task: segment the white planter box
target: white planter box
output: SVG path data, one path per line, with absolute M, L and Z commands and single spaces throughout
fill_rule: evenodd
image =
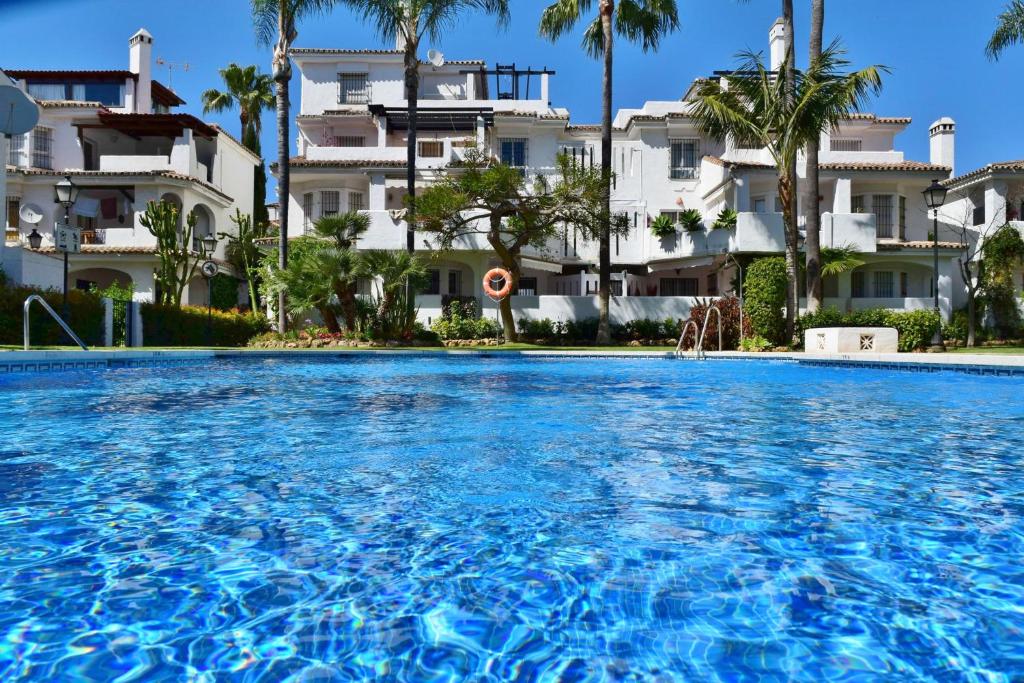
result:
M 805 331 L 804 350 L 809 353 L 898 353 L 898 332 L 895 328 L 873 327 L 844 327 L 842 328 L 814 328 Z

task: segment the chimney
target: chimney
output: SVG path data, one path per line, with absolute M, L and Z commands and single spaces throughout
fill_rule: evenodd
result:
M 931 125 L 929 132 L 930 138 L 930 163 L 948 167 L 955 176 L 955 121 L 948 117 L 943 117 Z
M 786 33 L 784 20 L 780 17 L 775 22 L 770 29 L 769 36 L 770 58 L 770 70 L 779 72 L 785 60 L 785 51 Z
M 136 76 L 133 112 L 147 114 L 152 112 L 152 47 L 153 39 L 150 33 L 142 27 L 130 39 L 129 43 L 130 47 L 129 70 Z

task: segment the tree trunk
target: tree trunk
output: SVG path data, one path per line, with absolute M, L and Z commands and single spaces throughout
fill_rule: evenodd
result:
M 807 307 L 808 314 L 816 312 L 821 308 L 823 300 L 823 287 L 821 273 L 821 257 L 820 234 L 821 225 L 819 159 L 820 140 L 816 138 L 807 145 L 807 190 L 805 208 L 807 215 L 805 248 L 806 252 L 806 273 Z M 822 51 L 824 12 L 824 0 L 812 0 L 810 51 L 809 57 L 811 62 L 819 59 Z
M 596 343 L 600 345 L 611 344 L 610 317 L 610 278 L 611 274 L 610 241 L 610 210 L 612 147 L 612 128 L 613 38 L 612 23 L 614 11 L 614 0 L 601 0 L 599 8 L 603 39 L 603 55 L 602 130 L 601 164 L 603 183 L 603 201 L 599 240 L 599 320 Z
M 971 348 L 975 347 L 976 341 L 976 331 L 975 327 L 976 313 L 976 290 L 973 288 L 969 288 L 968 295 L 968 334 L 966 342 L 966 346 Z
M 340 305 L 346 328 L 351 332 L 355 331 L 357 315 L 355 284 L 335 281 L 333 288 Z
M 419 66 L 418 55 L 418 17 L 410 16 L 404 57 L 405 77 L 405 84 L 408 112 L 407 163 L 407 193 L 408 197 L 407 230 L 407 250 L 411 255 L 415 250 L 415 219 L 417 134 Z M 405 283 L 406 303 L 411 310 L 416 306 L 411 280 L 407 278 Z
M 520 278 L 520 267 L 518 258 L 521 246 L 514 245 L 510 248 L 501 241 L 502 216 L 497 213 L 492 213 L 490 220 L 490 230 L 487 237 L 489 243 L 501 262 L 504 269 L 510 274 L 511 280 L 510 295 L 499 301 L 499 307 L 505 340 L 511 343 L 518 342 L 518 336 L 511 301 L 511 292 L 515 291 Z
M 511 295 L 501 300 L 499 304 L 499 308 L 502 321 L 503 332 L 506 342 L 510 343 L 514 343 L 518 342 L 518 334 L 516 329 L 511 300 Z M 513 275 L 513 281 L 517 283 L 517 278 Z
M 286 69 L 283 77 L 277 79 L 276 108 L 278 133 L 277 146 L 278 157 L 279 237 L 279 252 L 278 267 L 282 270 L 287 269 L 288 257 L 288 225 L 290 197 L 289 193 L 290 179 L 289 136 L 289 89 L 290 69 Z M 286 293 L 282 291 L 278 298 L 278 333 L 285 333 L 287 328 Z
M 788 188 L 788 196 L 780 196 L 784 209 L 786 241 L 786 260 L 788 284 L 787 288 L 786 333 L 787 344 L 792 344 L 794 340 L 795 323 L 798 311 L 799 291 L 798 241 L 799 236 L 796 218 L 798 212 L 796 191 L 797 185 L 796 157 L 786 168 L 779 171 L 786 174 L 786 184 Z M 793 82 L 795 66 L 793 4 L 792 0 L 783 0 L 783 17 L 785 29 L 785 57 L 783 69 L 785 73 L 785 91 L 787 98 L 793 98 Z
M 335 313 L 327 304 L 316 307 L 324 323 L 324 324 L 330 333 L 335 334 L 340 333 L 341 330 Z

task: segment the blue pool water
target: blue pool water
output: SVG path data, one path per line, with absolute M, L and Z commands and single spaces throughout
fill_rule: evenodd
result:
M 0 376 L 0 681 L 271 681 L 400 680 L 689 681 L 862 680 L 1011 681 L 1024 674 L 1024 379 L 804 366 L 778 362 L 409 357 L 220 361 L 198 366 Z

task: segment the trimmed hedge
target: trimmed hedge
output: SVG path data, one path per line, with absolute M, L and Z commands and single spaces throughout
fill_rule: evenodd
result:
M 749 319 L 753 333 L 762 336 L 775 345 L 785 345 L 785 320 L 786 290 L 788 282 L 785 259 L 781 257 L 769 257 L 754 260 L 747 269 L 744 281 L 744 314 Z
M 0 283 L 0 344 L 21 345 L 23 341 L 23 308 L 25 299 L 34 294 L 40 294 L 58 315 L 62 315 L 62 293 L 55 290 L 43 290 L 31 287 L 16 286 Z M 69 308 L 69 325 L 88 346 L 101 346 L 104 341 L 104 312 L 100 297 L 74 288 L 68 292 Z M 31 344 L 37 346 L 74 345 L 74 341 L 68 337 L 58 324 L 37 302 L 31 307 L 30 316 Z
M 181 308 L 148 303 L 141 306 L 144 341 L 144 346 L 213 346 L 236 347 L 246 346 L 251 338 L 269 331 L 270 325 L 266 317 L 261 314 L 243 313 L 236 311 L 220 311 L 213 309 L 211 315 L 211 335 L 207 339 L 207 309 L 203 307 L 182 306 Z
M 926 349 L 930 344 L 932 337 L 940 322 L 940 318 L 934 311 L 926 310 L 900 312 L 883 309 L 868 309 L 846 313 L 841 312 L 833 307 L 799 317 L 796 325 L 798 337 L 802 342 L 805 330 L 813 328 L 830 327 L 891 327 L 897 329 L 899 336 L 899 351 L 906 352 Z

